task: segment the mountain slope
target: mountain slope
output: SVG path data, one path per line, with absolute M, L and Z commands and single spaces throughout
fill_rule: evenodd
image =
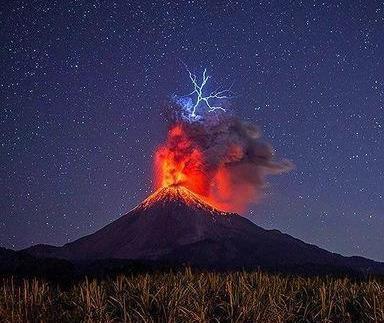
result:
M 358 271 L 384 272 L 384 264 L 359 257 L 344 257 L 303 242 L 276 230 L 264 230 L 247 219 L 236 214 L 222 212 L 213 208 L 196 195 L 183 187 L 161 188 L 127 214 L 96 232 L 61 247 L 38 245 L 25 250 L 36 256 L 65 258 L 71 260 L 89 260 L 109 258 L 147 260 L 179 264 L 183 263 L 212 268 L 254 268 L 258 266 L 268 268 L 291 268 L 299 266 L 308 266 L 347 269 Z

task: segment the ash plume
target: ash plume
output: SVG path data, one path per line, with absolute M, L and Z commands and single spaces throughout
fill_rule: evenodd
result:
M 182 173 L 186 174 L 183 185 L 201 195 L 220 209 L 228 211 L 244 212 L 250 204 L 258 201 L 262 195 L 265 185 L 267 176 L 287 172 L 293 168 L 293 164 L 287 160 L 275 160 L 274 151 L 271 145 L 263 140 L 261 132 L 256 126 L 233 117 L 226 118 L 222 117 L 214 122 L 199 122 L 191 123 L 180 120 L 172 125 L 165 145 L 167 158 L 172 158 L 177 165 L 182 165 Z M 181 172 L 176 166 L 176 173 Z

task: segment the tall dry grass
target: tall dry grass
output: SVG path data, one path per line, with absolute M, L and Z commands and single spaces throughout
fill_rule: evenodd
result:
M 189 268 L 183 272 L 146 274 L 127 276 L 119 276 L 113 279 L 99 281 L 86 279 L 64 290 L 54 284 L 35 279 L 18 282 L 12 278 L 4 279 L 1 284 L 0 301 L 0 322 L 298 322 L 384 322 L 384 282 L 373 280 L 354 282 L 348 279 L 290 277 L 259 272 L 211 273 L 194 273 Z

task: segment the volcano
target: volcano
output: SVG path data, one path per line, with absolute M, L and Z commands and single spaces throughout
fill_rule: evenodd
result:
M 96 232 L 60 247 L 45 245 L 37 245 L 24 250 L 31 255 L 39 257 L 52 257 L 66 259 L 74 262 L 105 259 L 124 259 L 176 264 L 188 264 L 194 266 L 213 269 L 268 268 L 279 270 L 292 269 L 306 271 L 319 271 L 323 269 L 335 271 L 346 270 L 365 272 L 384 273 L 384 264 L 360 257 L 345 257 L 306 243 L 300 240 L 276 230 L 265 230 L 247 219 L 237 214 L 219 211 L 204 201 L 200 196 L 181 186 L 167 186 L 159 189 L 128 213 Z

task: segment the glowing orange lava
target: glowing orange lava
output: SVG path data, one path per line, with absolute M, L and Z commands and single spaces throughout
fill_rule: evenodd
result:
M 203 155 L 199 148 L 195 146 L 193 142 L 189 139 L 181 125 L 176 125 L 169 131 L 166 143 L 158 149 L 155 156 L 156 168 L 156 184 L 157 188 L 162 187 L 168 187 L 174 185 L 184 186 L 190 190 L 201 195 L 208 192 L 207 188 L 205 186 L 205 179 L 202 171 L 203 167 Z

